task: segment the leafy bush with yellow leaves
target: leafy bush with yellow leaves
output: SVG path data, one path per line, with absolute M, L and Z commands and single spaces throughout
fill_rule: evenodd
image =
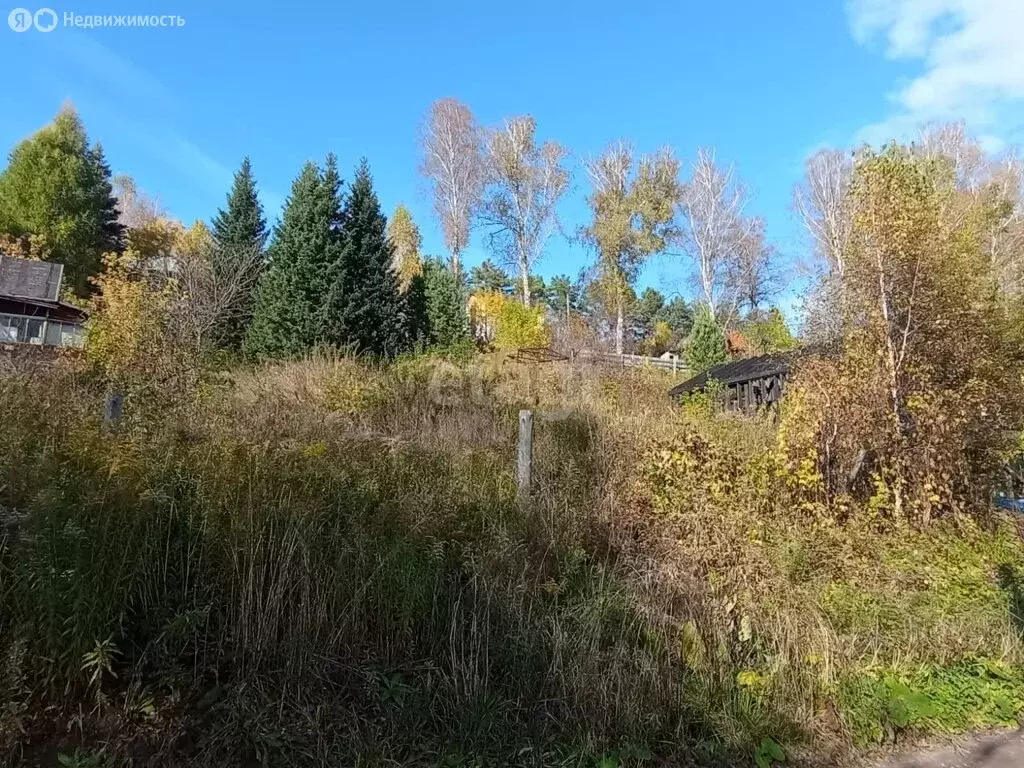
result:
M 158 375 L 168 362 L 169 348 L 167 333 L 175 288 L 171 282 L 156 283 L 144 273 L 137 252 L 129 249 L 122 254 L 110 253 L 103 257 L 104 270 L 93 281 L 97 291 L 87 325 L 86 357 L 115 387 L 125 384 L 130 380 L 146 379 Z
M 479 292 L 470 297 L 470 314 L 475 336 L 479 340 L 500 350 L 513 350 L 523 347 L 548 347 L 551 343 L 551 333 L 545 321 L 543 308 L 538 306 L 526 307 L 519 300 L 496 292 Z
M 661 444 L 651 451 L 643 469 L 643 478 L 652 495 L 657 509 L 672 514 L 682 509 L 697 510 L 724 500 L 734 488 L 738 459 L 727 451 L 724 446 L 688 431 L 671 442 Z
M 499 349 L 511 350 L 523 347 L 547 347 L 551 341 L 550 332 L 545 322 L 543 308 L 539 307 L 526 307 L 515 300 L 509 300 L 502 307 L 498 319 L 495 346 Z

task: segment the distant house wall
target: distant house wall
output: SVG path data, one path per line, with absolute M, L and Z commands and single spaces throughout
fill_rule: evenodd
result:
M 723 397 L 725 409 L 733 411 L 750 412 L 762 407 L 769 407 L 779 402 L 782 396 L 787 376 L 784 372 L 768 376 L 760 377 L 727 385 Z
M 48 302 L 0 296 L 0 345 L 23 344 L 53 347 L 80 347 L 84 345 L 84 323 L 87 316 L 84 311 L 62 302 Z

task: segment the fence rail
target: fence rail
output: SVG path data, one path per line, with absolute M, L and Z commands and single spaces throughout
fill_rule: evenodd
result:
M 575 357 L 582 360 L 617 365 L 624 367 L 651 367 L 671 371 L 675 374 L 689 375 L 689 368 L 678 358 L 666 359 L 629 354 L 623 354 L 607 353 L 588 350 L 580 350 Z

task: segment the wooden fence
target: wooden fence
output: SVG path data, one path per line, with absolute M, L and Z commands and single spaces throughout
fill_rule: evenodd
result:
M 602 363 L 624 367 L 650 367 L 670 371 L 674 374 L 689 376 L 690 372 L 686 365 L 678 358 L 666 359 L 629 354 L 623 354 L 607 353 L 588 350 L 580 350 L 576 355 L 576 359 L 591 362 Z

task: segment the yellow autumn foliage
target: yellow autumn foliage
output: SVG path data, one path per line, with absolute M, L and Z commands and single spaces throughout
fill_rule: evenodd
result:
M 481 291 L 473 294 L 469 297 L 468 307 L 471 325 L 475 338 L 486 344 L 493 344 L 496 333 L 498 317 L 504 303 L 509 298 L 499 291 Z
M 110 383 L 119 385 L 134 379 L 150 376 L 157 372 L 169 352 L 165 330 L 169 319 L 174 287 L 171 280 L 158 284 L 146 277 L 142 271 L 138 252 L 128 248 L 123 254 L 109 253 L 103 256 L 103 272 L 93 281 L 98 291 L 92 302 L 90 318 L 86 325 L 87 333 L 86 356 L 88 361 L 103 373 Z
M 502 350 L 512 350 L 524 347 L 545 347 L 551 344 L 551 333 L 545 321 L 543 308 L 538 306 L 526 307 L 521 302 L 498 291 L 477 292 L 471 296 L 469 302 L 469 311 L 474 334 L 478 340 Z

